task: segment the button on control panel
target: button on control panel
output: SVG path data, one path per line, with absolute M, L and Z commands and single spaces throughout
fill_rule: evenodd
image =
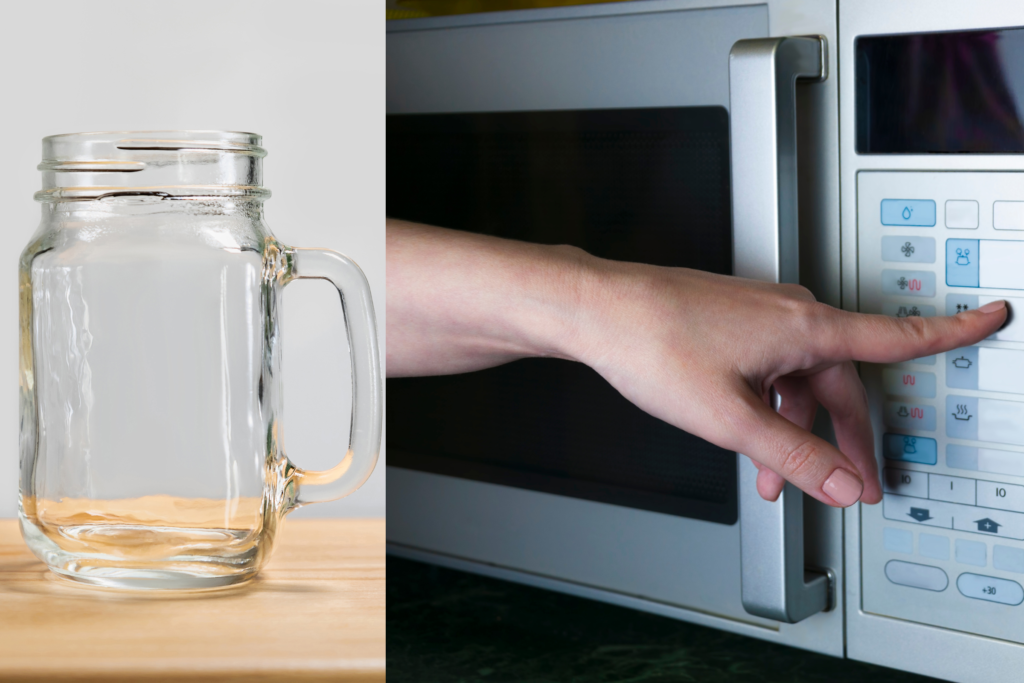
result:
M 1008 300 L 1012 316 L 999 332 L 971 346 L 885 365 L 862 364 L 861 373 L 868 395 L 884 492 L 881 505 L 860 507 L 862 608 L 868 612 L 1024 644 L 1024 418 L 1024 173 L 862 172 L 858 175 L 857 274 L 859 311 L 903 319 L 959 315 L 998 300 Z
M 886 494 L 883 500 L 883 516 L 889 520 L 914 523 L 1024 541 L 1024 509 L 1021 498 L 1024 488 L 999 482 L 980 481 L 968 478 L 886 468 L 884 472 L 883 484 Z

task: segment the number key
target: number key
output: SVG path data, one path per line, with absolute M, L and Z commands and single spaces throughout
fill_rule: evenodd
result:
M 977 502 L 979 506 L 999 509 L 1020 512 L 1024 512 L 1024 487 L 996 482 L 978 480 L 977 485 Z
M 923 498 L 928 498 L 928 475 L 922 472 L 885 468 L 884 473 L 884 488 L 886 492 L 907 496 Z
M 976 480 L 942 475 L 929 474 L 929 499 L 972 505 L 975 505 L 976 500 L 975 493 Z

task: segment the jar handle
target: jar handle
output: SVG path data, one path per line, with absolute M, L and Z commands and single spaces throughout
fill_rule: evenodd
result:
M 332 283 L 339 292 L 350 351 L 352 386 L 352 415 L 348 448 L 342 460 L 334 467 L 321 471 L 307 471 L 297 468 L 292 475 L 298 485 L 292 507 L 317 502 L 326 502 L 346 496 L 360 487 L 373 471 L 378 457 L 381 439 L 383 404 L 379 353 L 374 310 L 368 281 L 357 264 L 342 254 L 329 249 L 289 248 L 291 258 L 289 282 L 295 279 L 323 279 Z

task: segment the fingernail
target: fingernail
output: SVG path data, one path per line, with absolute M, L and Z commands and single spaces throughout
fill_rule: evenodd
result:
M 1006 307 L 1006 302 L 1002 300 L 991 302 L 979 307 L 977 310 L 987 314 L 996 312 L 1001 310 Z
M 847 507 L 854 504 L 860 497 L 863 491 L 863 483 L 859 478 L 843 469 L 836 469 L 823 484 L 822 491 L 842 506 Z

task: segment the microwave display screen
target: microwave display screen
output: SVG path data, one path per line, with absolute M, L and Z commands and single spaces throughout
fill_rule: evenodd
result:
M 916 154 L 939 153 L 1019 153 L 1024 151 L 1024 28 L 980 31 L 865 37 L 856 40 L 856 69 L 857 151 L 862 154 L 893 153 Z
M 731 230 L 728 113 L 719 107 L 501 113 L 390 115 L 387 120 L 387 214 L 391 217 L 538 243 L 575 245 L 604 258 L 668 266 L 682 266 L 726 274 L 731 272 Z M 445 377 L 388 379 L 387 388 L 389 465 L 728 524 L 736 522 L 736 456 L 651 416 L 632 405 L 594 371 L 581 364 L 555 359 L 525 359 L 493 369 Z

